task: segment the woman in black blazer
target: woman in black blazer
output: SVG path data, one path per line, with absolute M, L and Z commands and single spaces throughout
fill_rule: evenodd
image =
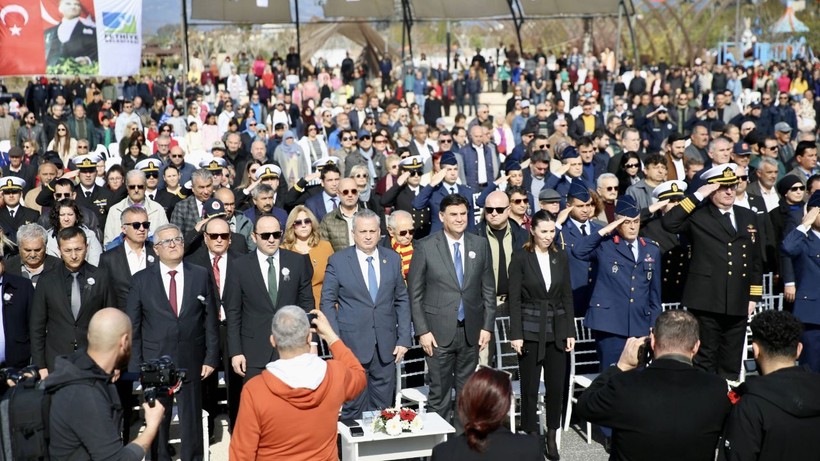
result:
M 434 447 L 430 461 L 496 461 L 502 459 L 509 459 L 519 461 L 543 461 L 543 456 L 538 439 L 530 435 L 515 434 L 503 425 L 507 418 L 512 396 L 512 388 L 509 373 L 482 366 L 469 378 L 460 392 L 458 400 L 458 419 L 464 423 L 464 433 Z
M 522 401 L 521 409 L 522 419 L 521 427 L 525 432 L 534 433 L 537 429 L 537 402 L 541 368 L 543 367 L 546 388 L 547 456 L 550 460 L 559 460 L 555 433 L 560 428 L 564 386 L 567 364 L 567 353 L 573 349 L 575 341 L 574 312 L 567 255 L 554 244 L 556 232 L 554 219 L 543 209 L 533 216 L 529 240 L 522 250 L 514 252 L 509 267 L 509 296 L 511 345 L 519 355 Z

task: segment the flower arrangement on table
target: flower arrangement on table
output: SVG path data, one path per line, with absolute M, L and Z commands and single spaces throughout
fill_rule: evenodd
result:
M 415 410 L 408 408 L 385 408 L 374 418 L 371 429 L 375 432 L 381 432 L 393 436 L 399 435 L 403 432 L 410 432 L 415 433 L 420 431 L 423 427 L 423 418 L 419 416 Z

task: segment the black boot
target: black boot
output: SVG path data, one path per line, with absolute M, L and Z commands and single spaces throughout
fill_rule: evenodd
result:
M 560 461 L 560 456 L 558 451 L 556 437 L 557 433 L 557 429 L 548 429 L 546 439 L 546 456 L 548 460 L 553 461 Z

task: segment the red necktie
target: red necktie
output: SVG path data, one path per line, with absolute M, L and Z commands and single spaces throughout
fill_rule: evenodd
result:
M 221 255 L 215 255 L 213 261 L 212 270 L 213 268 L 213 273 L 215 281 L 217 296 L 221 295 L 220 294 L 220 270 L 218 264 L 221 258 Z M 222 309 L 219 309 L 219 315 L 220 321 L 224 320 L 222 314 Z
M 178 317 L 178 310 L 176 290 L 177 290 L 175 278 L 177 271 L 173 270 L 168 272 L 171 277 L 169 288 L 169 300 L 173 313 Z

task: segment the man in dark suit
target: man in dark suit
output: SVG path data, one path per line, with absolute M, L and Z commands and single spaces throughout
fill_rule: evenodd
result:
M 377 248 L 380 237 L 380 218 L 374 211 L 364 209 L 356 213 L 353 218 L 353 233 L 355 245 L 332 255 L 329 260 L 322 288 L 321 309 L 334 329 L 348 346 L 366 370 L 368 381 L 366 390 L 352 401 L 345 403 L 340 419 L 359 419 L 363 411 L 378 410 L 391 406 L 395 397 L 396 379 L 395 364 L 400 362 L 411 344 L 410 310 L 406 286 L 402 274 L 401 256 L 385 247 Z
M 229 429 L 233 429 L 238 411 L 240 394 L 242 387 L 242 378 L 232 371 L 231 363 L 227 348 L 227 324 L 224 306 L 222 302 L 227 274 L 236 271 L 235 260 L 245 253 L 238 252 L 231 248 L 232 236 L 228 222 L 222 217 L 215 217 L 208 220 L 203 226 L 204 244 L 196 251 L 184 259 L 188 262 L 200 266 L 208 270 L 213 290 L 213 297 L 216 301 L 219 317 L 220 356 L 226 384 L 229 415 Z M 218 413 L 217 397 L 218 383 L 218 373 L 214 373 L 203 382 L 203 396 L 204 406 L 209 414 L 209 432 L 213 435 L 215 418 Z
M 575 410 L 583 420 L 613 428 L 612 459 L 635 459 L 700 460 L 713 459 L 724 420 L 731 407 L 724 379 L 693 367 L 692 360 L 700 347 L 698 322 L 691 313 L 681 310 L 671 310 L 660 314 L 649 337 L 655 358 L 644 370 L 637 370 L 639 348 L 646 343 L 646 338 L 629 338 L 616 366 L 607 367 L 604 371 L 580 397 Z
M 125 189 L 123 188 L 119 194 L 115 194 L 105 187 L 96 185 L 97 173 L 96 167 L 101 158 L 98 154 L 90 154 L 83 156 L 79 156 L 72 158 L 72 162 L 78 170 L 79 185 L 74 189 L 75 195 L 75 199 L 79 205 L 85 209 L 93 210 L 99 221 L 99 229 L 104 229 L 109 207 L 125 198 Z
M 29 331 L 30 317 L 34 295 L 34 289 L 30 281 L 20 276 L 5 272 L 5 263 L 0 255 L 0 301 L 2 308 L 2 323 L 0 323 L 0 335 L 3 339 L 5 345 L 0 351 L 0 367 L 8 367 L 21 368 L 30 364 L 31 358 L 31 347 Z M 0 383 L 1 389 L 6 383 Z
M 26 187 L 23 192 L 27 193 L 30 189 L 34 187 L 37 173 L 37 164 L 26 164 L 24 161 L 24 153 L 22 148 L 18 146 L 14 146 L 9 149 L 8 155 L 9 157 L 9 163 L 2 167 L 2 176 L 17 176 L 26 181 Z
M 81 16 L 83 9 L 80 0 L 59 0 L 59 10 L 64 16 L 58 25 L 46 29 L 44 33 L 45 39 L 46 62 L 48 66 L 58 66 L 63 59 L 80 62 L 86 65 L 91 65 L 97 62 L 98 58 L 96 28 L 93 22 Z M 119 27 L 125 27 L 129 24 L 123 23 Z
M 400 161 L 400 174 L 396 181 L 381 197 L 381 207 L 390 207 L 394 210 L 399 210 L 409 212 L 413 218 L 414 232 L 414 238 L 419 239 L 428 235 L 430 231 L 430 207 L 419 209 L 413 208 L 413 201 L 421 190 L 420 184 L 423 165 L 423 160 L 416 156 L 410 156 Z M 449 142 L 453 141 L 448 134 Z
M 748 316 L 762 296 L 761 240 L 756 217 L 752 211 L 734 204 L 739 179 L 735 173 L 736 164 L 731 163 L 712 167 L 701 176 L 707 183 L 699 188 L 694 195 L 686 198 L 662 218 L 663 227 L 669 232 L 685 234 L 692 246 L 691 262 L 682 300 L 684 306 L 694 314 L 700 324 L 701 347 L 695 360 L 697 366 L 711 372 L 715 372 L 727 379 L 734 380 L 738 379 Z
M 176 395 L 182 439 L 181 460 L 202 460 L 204 451 L 201 417 L 202 409 L 201 381 L 212 374 L 218 362 L 218 346 L 217 311 L 210 280 L 206 269 L 183 262 L 184 243 L 180 229 L 169 223 L 156 229 L 154 235 L 154 249 L 159 259 L 157 263 L 135 274 L 127 300 L 126 311 L 133 325 L 133 342 L 130 370 L 136 372 L 142 362 L 168 355 L 177 366 L 188 370 L 188 380 Z M 170 425 L 172 417 L 172 400 L 165 395 L 160 401 L 166 409 L 165 418 L 158 435 L 151 447 L 152 459 L 159 461 L 169 461 L 171 457 L 168 451 Z
M 46 244 L 48 237 L 44 228 L 38 224 L 27 224 L 20 227 L 17 232 L 19 254 L 13 256 L 6 261 L 6 272 L 12 274 L 21 276 L 31 281 L 35 289 L 41 275 L 62 263 L 59 258 L 46 254 Z
M 0 192 L 3 194 L 4 206 L 0 208 L 0 225 L 5 233 L 12 241 L 15 240 L 17 229 L 22 225 L 36 222 L 40 215 L 37 211 L 26 207 L 21 204 L 22 192 L 26 185 L 25 179 L 14 176 L 8 176 L 0 178 Z
M 415 244 L 408 279 L 408 285 L 415 333 L 427 357 L 430 385 L 428 407 L 446 419 L 450 418 L 451 402 L 451 391 L 455 387 L 457 394 L 477 365 L 479 350 L 488 347 L 494 327 L 496 304 L 492 259 L 488 243 L 474 234 L 466 233 L 469 217 L 468 208 L 470 204 L 462 195 L 452 194 L 441 200 L 439 218 L 443 224 L 443 230 L 433 234 Z
M 154 264 L 156 260 L 156 254 L 151 245 L 146 245 L 150 227 L 149 217 L 142 207 L 132 206 L 125 209 L 118 218 L 112 215 L 111 219 L 120 219 L 124 236 L 123 243 L 103 253 L 100 259 L 100 268 L 108 271 L 117 294 L 117 301 L 116 306 L 124 310 L 133 275 L 142 270 Z
M 432 177 L 429 185 L 423 187 L 413 201 L 414 208 L 419 209 L 430 208 L 431 226 L 430 232 L 435 233 L 442 229 L 442 223 L 440 209 L 440 204 L 446 196 L 454 194 L 464 197 L 467 202 L 467 211 L 468 215 L 467 224 L 469 231 L 475 227 L 474 208 L 474 190 L 468 186 L 457 184 L 459 172 L 456 156 L 451 152 L 445 152 L 440 159 L 441 170 Z
M 116 295 L 108 273 L 86 262 L 87 243 L 85 233 L 77 226 L 63 229 L 56 235 L 63 263 L 41 276 L 35 291 L 31 317 L 30 333 L 32 348 L 32 362 L 43 368 L 39 372 L 43 378 L 53 369 L 55 357 L 68 354 L 87 345 L 87 330 L 89 322 L 94 313 L 103 308 L 116 305 Z
M 303 203 L 313 212 L 320 223 L 325 214 L 331 212 L 339 206 L 340 200 L 338 196 L 338 185 L 342 175 L 334 162 L 321 167 L 321 172 L 318 174 L 321 181 L 321 188 L 314 188 L 318 192 L 308 197 Z M 302 179 L 290 190 L 295 190 L 299 192 L 309 193 L 309 189 L 306 190 L 307 182 L 302 186 Z M 293 205 L 299 204 L 297 200 Z
M 306 256 L 279 248 L 282 232 L 277 219 L 267 214 L 256 221 L 253 237 L 258 250 L 236 259 L 236 270 L 229 271 L 223 298 L 223 303 L 227 317 L 227 332 L 228 352 L 233 370 L 247 381 L 262 372 L 267 364 L 278 357 L 269 341 L 271 321 L 277 309 L 287 305 L 298 305 L 307 312 L 316 307 L 311 286 L 312 266 Z
M 181 230 L 183 236 L 192 229 L 201 219 L 204 215 L 203 206 L 204 202 L 211 198 L 213 194 L 213 175 L 206 169 L 198 169 L 192 175 L 192 195 L 178 203 L 174 208 L 170 221 L 173 224 L 177 225 Z

